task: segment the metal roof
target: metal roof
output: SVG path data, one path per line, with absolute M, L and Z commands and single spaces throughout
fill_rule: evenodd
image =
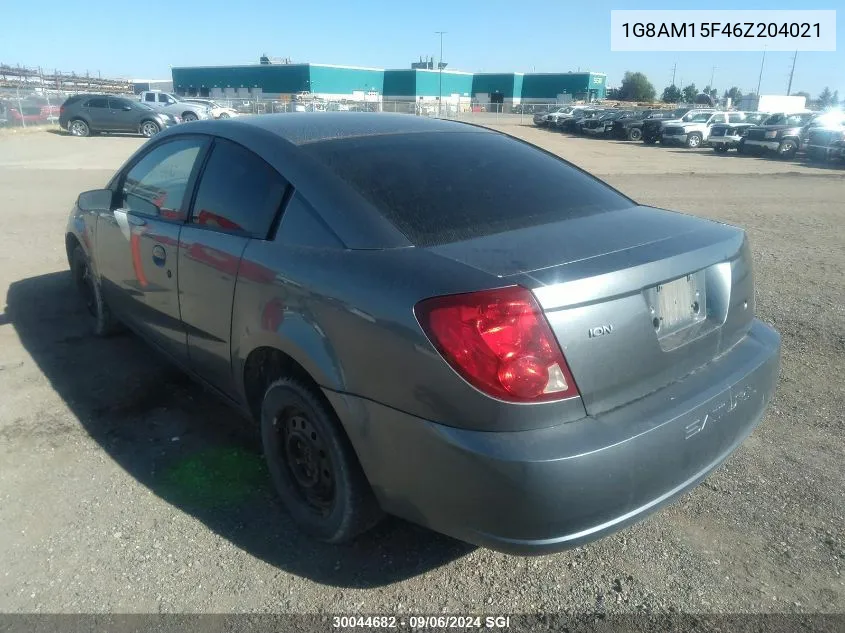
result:
M 407 134 L 427 132 L 458 132 L 495 133 L 485 129 L 458 122 L 401 114 L 342 112 L 327 112 L 325 113 L 280 113 L 240 118 L 231 121 L 231 125 L 248 125 L 263 129 L 282 138 L 295 145 L 347 138 L 393 134 Z

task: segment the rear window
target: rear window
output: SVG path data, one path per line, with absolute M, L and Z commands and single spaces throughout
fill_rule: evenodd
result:
M 559 159 L 526 144 L 503 135 L 474 132 L 422 133 L 374 136 L 320 142 L 303 145 L 301 149 L 325 165 L 375 207 L 417 246 L 432 246 L 631 207 L 632 202 L 606 185 Z

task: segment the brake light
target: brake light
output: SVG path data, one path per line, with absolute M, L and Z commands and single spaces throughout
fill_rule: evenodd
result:
M 550 327 L 532 293 L 525 288 L 514 286 L 506 288 L 463 294 L 436 297 L 419 302 L 413 310 L 425 333 L 447 362 L 469 383 L 488 395 L 510 402 L 544 402 L 578 396 L 578 391 L 568 366 Z

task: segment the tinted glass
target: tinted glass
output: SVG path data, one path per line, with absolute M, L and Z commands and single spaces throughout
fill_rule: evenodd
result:
M 633 203 L 602 183 L 561 160 L 524 143 L 500 134 L 472 132 L 451 132 L 372 136 L 323 142 L 300 146 L 302 150 L 320 161 L 373 205 L 415 244 L 421 246 L 441 244 L 625 208 Z
M 741 113 L 730 113 L 728 116 L 728 121 L 731 123 L 741 122 L 745 120 L 745 115 Z
M 144 100 L 148 102 L 154 102 L 155 100 L 155 94 L 153 93 L 149 93 L 145 94 Z
M 167 95 L 163 94 L 158 94 L 158 102 L 163 103 L 167 103 L 168 99 Z
M 128 100 L 124 99 L 110 98 L 109 101 L 109 105 L 110 109 L 122 110 L 124 107 L 128 106 L 132 107 L 133 104 Z
M 108 108 L 108 100 L 105 98 L 96 97 L 98 98 L 93 98 L 89 100 L 85 105 L 89 108 Z
M 130 169 L 126 176 L 123 187 L 124 199 L 123 207 L 135 214 L 177 221 L 184 221 L 183 201 L 192 170 L 203 144 L 200 139 L 178 139 L 158 146 L 146 155 Z
M 283 178 L 258 156 L 238 145 L 222 139 L 217 139 L 202 176 L 194 207 L 191 223 L 221 230 L 247 234 L 260 238 L 266 238 L 273 219 L 282 201 L 287 185 Z

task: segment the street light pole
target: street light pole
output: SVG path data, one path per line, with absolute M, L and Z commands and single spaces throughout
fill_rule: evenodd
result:
M 443 35 L 447 32 L 443 31 L 434 32 L 440 36 L 440 52 L 439 73 L 439 85 L 438 108 L 438 117 L 442 116 L 441 115 L 442 97 L 442 81 L 443 59 Z

